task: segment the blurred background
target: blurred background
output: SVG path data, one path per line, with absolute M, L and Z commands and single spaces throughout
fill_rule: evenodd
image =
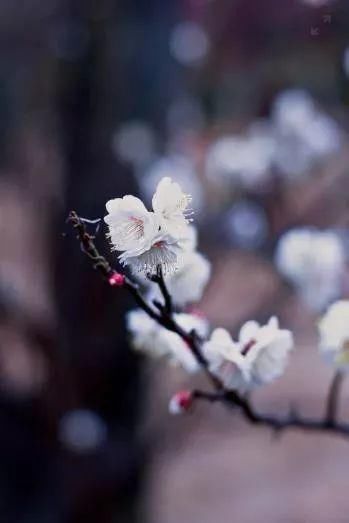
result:
M 181 370 L 147 362 L 128 349 L 123 315 L 133 302 L 104 285 L 82 254 L 65 218 L 71 208 L 87 218 L 102 218 L 106 200 L 130 192 L 149 200 L 159 179 L 168 174 L 192 194 L 201 249 L 213 264 L 213 277 L 199 306 L 212 324 L 229 328 L 235 335 L 241 322 L 253 318 L 263 321 L 275 312 L 284 327 L 294 329 L 297 347 L 285 377 L 255 396 L 258 408 L 283 413 L 294 402 L 303 412 L 320 416 L 331 373 L 316 353 L 316 319 L 333 299 L 349 296 L 348 259 L 349 150 L 349 3 L 345 0 L 107 0 L 1 0 L 0 11 L 0 313 L 0 521 L 6 523 L 98 523 L 146 522 L 339 523 L 348 521 L 349 442 L 329 435 L 310 435 L 289 431 L 276 440 L 267 429 L 255 429 L 218 406 L 200 405 L 192 415 L 174 419 L 168 415 L 168 401 L 174 392 L 193 383 Z M 98 246 L 107 253 L 103 229 L 97 235 Z M 341 415 L 345 416 L 349 390 L 344 387 Z

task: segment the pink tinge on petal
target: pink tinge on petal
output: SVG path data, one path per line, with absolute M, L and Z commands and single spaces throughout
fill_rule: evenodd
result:
M 186 312 L 198 318 L 203 319 L 207 319 L 207 317 L 205 313 L 199 308 L 194 306 L 190 306 L 186 308 Z

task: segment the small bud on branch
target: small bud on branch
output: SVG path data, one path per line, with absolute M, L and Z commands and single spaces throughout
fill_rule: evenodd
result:
M 113 272 L 109 277 L 108 281 L 111 286 L 115 286 L 120 287 L 124 285 L 125 283 L 125 276 L 122 274 L 117 272 Z
M 189 410 L 193 403 L 193 395 L 191 391 L 184 390 L 176 393 L 171 399 L 169 405 L 169 413 L 176 415 L 181 414 Z

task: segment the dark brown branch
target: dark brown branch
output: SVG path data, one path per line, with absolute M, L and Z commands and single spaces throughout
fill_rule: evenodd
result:
M 159 288 L 164 299 L 164 309 L 167 314 L 172 314 L 173 310 L 172 298 L 171 297 L 168 291 L 164 278 L 163 272 L 160 264 L 158 267 L 157 265 L 157 271 L 155 275 L 150 276 L 150 279 L 154 282 L 158 284 Z
M 193 398 L 210 402 L 220 402 L 234 409 L 239 408 L 243 413 L 246 420 L 255 425 L 259 425 L 268 427 L 278 432 L 286 429 L 293 428 L 308 431 L 319 431 L 336 433 L 344 436 L 349 437 L 349 424 L 336 422 L 334 418 L 330 424 L 327 419 L 321 420 L 303 417 L 299 415 L 295 410 L 291 411 L 289 415 L 284 417 L 279 417 L 271 415 L 258 413 L 247 400 L 241 397 L 233 391 L 210 392 L 195 390 L 193 392 Z

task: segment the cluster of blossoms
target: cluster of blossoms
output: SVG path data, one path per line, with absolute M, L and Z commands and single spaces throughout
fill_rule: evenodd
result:
M 109 236 L 114 250 L 123 252 L 119 255 L 120 262 L 124 265 L 128 265 L 136 272 L 143 271 L 150 274 L 160 265 L 165 273 L 172 272 L 178 265 L 178 258 L 185 249 L 190 237 L 189 225 L 191 211 L 187 208 L 192 198 L 183 192 L 178 184 L 173 182 L 170 178 L 164 177 L 158 185 L 152 200 L 153 211 L 148 211 L 141 200 L 131 195 L 107 201 L 106 208 L 109 214 L 104 218 L 109 228 Z
M 172 364 L 180 366 L 190 374 L 201 370 L 203 362 L 210 375 L 227 391 L 233 391 L 243 396 L 261 386 L 271 383 L 284 373 L 294 343 L 291 331 L 279 327 L 278 318 L 272 317 L 266 324 L 261 325 L 255 321 L 247 321 L 241 328 L 236 340 L 223 328 L 211 330 L 207 319 L 197 312 L 181 312 L 178 308 L 200 300 L 210 275 L 210 263 L 196 250 L 197 242 L 196 232 L 188 217 L 189 196 L 184 194 L 180 186 L 166 176 L 159 183 L 152 200 L 153 211 L 148 211 L 141 200 L 130 195 L 107 202 L 108 215 L 104 218 L 109 227 L 109 237 L 115 250 L 123 252 L 119 256 L 121 263 L 129 266 L 141 281 L 149 286 L 146 292 L 147 302 L 159 305 L 160 309 L 177 327 L 177 333 L 145 309 L 134 309 L 127 314 L 127 327 L 133 348 L 154 358 L 166 358 Z M 341 272 L 344 258 L 343 250 L 334 234 L 321 232 L 309 229 L 288 232 L 280 242 L 276 255 L 276 262 L 280 270 L 304 292 L 313 286 L 321 296 L 321 288 L 328 289 L 329 285 L 324 279 L 325 274 Z M 349 301 L 341 301 L 332 305 L 319 324 L 320 338 L 320 351 L 328 362 L 338 369 L 349 368 Z M 193 395 L 188 391 L 182 391 L 173 396 L 169 406 L 170 412 L 176 414 L 187 410 L 193 402 Z M 154 284 L 154 275 L 159 276 L 160 268 L 172 305 L 177 309 L 165 312 L 166 298 Z M 193 332 L 200 345 L 199 357 L 188 341 Z M 117 273 L 118 279 L 111 285 L 122 285 L 125 277 Z M 332 298 L 333 294 L 325 292 L 326 300 L 322 299 L 321 304 Z
M 209 341 L 205 343 L 203 347 L 204 353 L 210 363 L 211 370 L 220 378 L 227 389 L 237 390 L 243 393 L 273 381 L 284 373 L 286 366 L 289 352 L 293 347 L 293 336 L 289 330 L 280 329 L 277 317 L 272 317 L 267 324 L 262 326 L 255 321 L 248 321 L 241 327 L 237 341 L 233 340 L 227 330 L 220 328 L 214 330 Z
M 209 261 L 196 250 L 197 244 L 197 236 L 196 229 L 190 224 L 192 212 L 187 208 L 192 198 L 183 192 L 179 184 L 174 182 L 168 177 L 164 177 L 158 184 L 156 191 L 152 199 L 153 212 L 148 211 L 141 200 L 130 195 L 108 201 L 106 207 L 109 214 L 104 218 L 109 227 L 109 236 L 114 250 L 123 251 L 119 258 L 122 264 L 130 266 L 132 270 L 144 284 L 150 284 L 149 276 L 155 273 L 160 266 L 164 274 L 168 290 L 175 305 L 182 306 L 190 303 L 199 301 L 208 282 L 211 270 Z M 150 285 L 149 299 L 161 299 L 158 289 Z

